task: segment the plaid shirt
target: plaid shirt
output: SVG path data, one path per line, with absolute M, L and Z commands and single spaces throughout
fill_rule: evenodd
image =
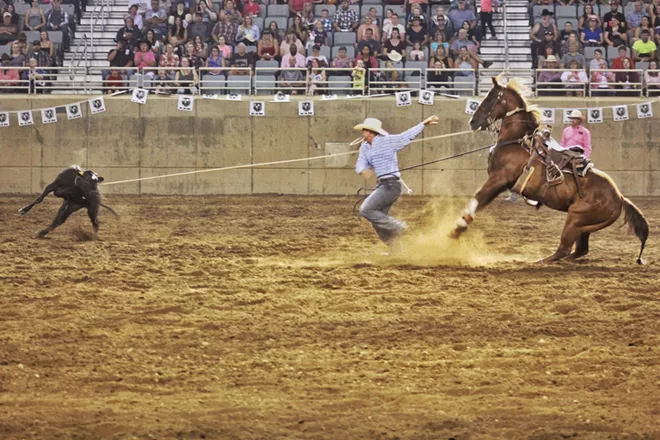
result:
M 372 167 L 377 178 L 386 175 L 400 176 L 398 161 L 397 156 L 397 152 L 410 144 L 414 138 L 422 132 L 425 126 L 422 122 L 412 128 L 398 135 L 377 135 L 373 140 L 371 146 L 368 142 L 363 142 L 360 148 L 355 170 L 358 174 Z
M 359 19 L 357 12 L 351 9 L 345 10 L 341 8 L 337 10 L 337 12 L 334 17 L 334 22 L 338 25 L 340 29 L 350 29 L 354 23 L 356 23 Z
M 224 36 L 226 44 L 232 45 L 235 43 L 235 39 L 237 32 L 237 26 L 233 21 L 228 24 L 224 22 L 218 22 L 213 29 L 213 35 L 215 35 L 219 38 L 220 36 Z
M 324 30 L 327 32 L 332 32 L 333 29 L 332 24 L 332 20 L 329 18 L 325 18 L 327 19 L 321 19 L 323 26 Z

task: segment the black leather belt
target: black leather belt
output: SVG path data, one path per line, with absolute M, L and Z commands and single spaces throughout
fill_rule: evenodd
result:
M 381 184 L 386 183 L 390 181 L 396 181 L 400 180 L 400 178 L 396 176 L 390 176 L 392 177 L 387 177 L 379 179 L 377 179 L 377 184 Z

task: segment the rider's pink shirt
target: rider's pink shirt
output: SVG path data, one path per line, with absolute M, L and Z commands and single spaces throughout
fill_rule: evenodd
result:
M 566 127 L 563 133 L 561 143 L 562 147 L 567 148 L 576 145 L 581 146 L 585 151 L 584 155 L 589 159 L 590 157 L 592 149 L 591 142 L 591 136 L 589 130 L 579 124 L 577 127 L 570 126 Z

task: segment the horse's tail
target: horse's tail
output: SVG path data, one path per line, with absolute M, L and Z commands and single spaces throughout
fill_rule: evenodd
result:
M 105 208 L 111 212 L 116 218 L 119 218 L 120 216 L 115 210 L 108 206 L 102 203 L 99 203 L 99 205 Z
M 649 223 L 638 207 L 625 197 L 623 197 L 623 209 L 625 213 L 624 222 L 628 227 L 629 232 L 633 232 L 641 240 L 641 247 L 637 263 L 639 264 L 643 264 L 642 255 L 649 232 Z

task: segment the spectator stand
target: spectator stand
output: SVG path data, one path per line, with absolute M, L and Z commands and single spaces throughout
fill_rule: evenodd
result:
M 587 81 L 574 81 L 570 82 L 566 81 L 561 77 L 568 71 L 565 69 L 536 69 L 536 83 L 535 96 L 573 96 L 577 94 L 579 96 L 587 96 L 589 82 L 586 69 L 578 69 L 578 74 L 583 74 Z M 543 79 L 544 73 L 550 76 L 556 76 L 556 80 L 547 81 Z
M 475 71 L 471 69 L 467 71 L 464 69 L 426 69 L 425 74 L 425 89 L 440 91 L 444 90 L 459 96 L 475 96 L 476 80 L 477 76 Z M 433 80 L 433 73 L 437 75 L 446 74 L 445 80 Z

